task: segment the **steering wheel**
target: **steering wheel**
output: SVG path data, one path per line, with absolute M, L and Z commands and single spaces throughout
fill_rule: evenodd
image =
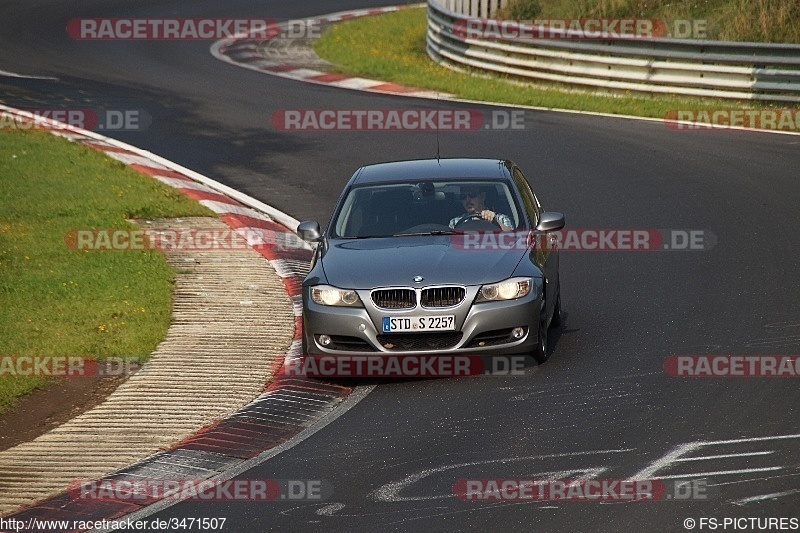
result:
M 491 229 L 500 228 L 500 224 L 497 220 L 497 216 L 496 215 L 492 221 L 485 220 L 479 213 L 475 213 L 467 216 L 458 221 L 455 225 L 454 230 L 459 228 L 461 226 L 467 224 L 476 225 L 480 227 L 475 229 L 481 229 L 480 226 L 486 228 L 491 227 Z

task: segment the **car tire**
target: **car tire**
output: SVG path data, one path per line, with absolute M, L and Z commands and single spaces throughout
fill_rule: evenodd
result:
M 557 292 L 555 305 L 552 318 L 550 324 L 550 328 L 555 328 L 560 327 L 562 323 L 561 308 L 560 282 L 559 279 L 557 288 Z
M 546 362 L 549 356 L 547 338 L 548 340 L 548 330 L 546 306 L 544 306 L 540 313 L 536 348 L 532 355 L 539 364 L 542 364 Z

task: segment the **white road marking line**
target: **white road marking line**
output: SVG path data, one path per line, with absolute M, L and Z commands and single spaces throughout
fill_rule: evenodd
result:
M 675 475 L 659 476 L 655 476 L 648 479 L 674 479 L 697 478 L 702 478 L 723 475 L 731 475 L 747 473 L 764 472 L 782 470 L 784 467 L 766 467 L 764 468 L 745 469 L 722 471 L 717 471 L 697 473 Z
M 763 437 L 756 437 L 727 440 L 709 441 L 701 441 L 700 444 L 704 446 L 727 444 L 732 444 L 752 442 L 759 442 L 773 440 L 800 439 L 800 434 L 792 434 L 788 435 L 783 435 Z
M 786 474 L 774 476 L 769 476 L 732 481 L 728 482 L 716 483 L 708 483 L 708 486 L 715 486 L 715 487 L 728 485 L 732 485 L 744 483 L 748 483 L 756 481 L 766 481 L 776 479 L 798 476 L 800 475 L 800 473 L 796 473 L 794 474 Z
M 702 444 L 695 442 L 681 445 L 666 455 L 655 461 L 645 468 L 630 477 L 630 479 L 652 479 L 654 473 L 665 468 L 684 455 L 702 447 Z
M 154 178 L 172 187 L 180 189 L 191 189 L 205 192 L 218 193 L 215 190 L 205 185 L 192 181 L 164 176 L 154 175 Z
M 302 340 L 295 340 L 290 344 L 290 348 L 287 351 L 287 361 L 294 360 L 295 356 L 299 356 L 303 355 L 302 352 Z
M 702 460 L 719 459 L 739 457 L 752 456 L 767 455 L 775 453 L 774 451 L 761 451 L 759 452 L 752 452 L 736 454 L 724 454 L 718 455 L 704 456 L 685 458 L 676 459 L 675 462 L 699 461 Z
M 450 469 L 460 468 L 464 466 L 473 466 L 472 462 L 429 469 L 420 471 L 398 482 L 389 483 L 367 495 L 377 501 L 388 502 L 419 501 L 454 498 L 455 496 L 452 492 L 438 495 L 420 496 L 401 496 L 400 492 L 417 482 L 433 474 Z M 524 477 L 531 479 L 594 479 L 607 469 L 603 467 L 597 468 L 575 469 L 556 471 L 538 472 Z M 473 464 L 490 463 L 495 462 L 495 460 L 479 461 Z
M 778 337 L 778 338 L 758 340 L 752 340 L 747 342 L 746 346 L 750 347 L 761 346 L 776 345 L 791 344 L 793 345 L 800 341 L 800 335 L 793 335 L 795 336 Z
M 55 77 L 47 76 L 29 75 L 25 75 L 7 71 L 0 70 L 0 76 L 17 78 L 24 79 L 31 79 L 46 80 L 59 81 L 59 78 Z
M 272 219 L 252 209 L 223 202 L 211 200 L 201 200 L 200 203 L 218 214 L 229 214 L 227 213 L 237 214 L 248 217 L 267 221 L 271 221 Z
M 455 98 L 455 95 L 448 93 L 433 91 L 423 90 L 425 91 L 416 91 L 405 93 L 401 93 L 407 96 L 418 98 L 429 99 L 437 99 L 435 100 L 444 99 Z M 375 91 L 380 93 L 385 91 Z M 396 94 L 390 92 L 387 94 Z
M 362 78 L 347 78 L 347 79 L 331 82 L 326 85 L 329 85 L 343 88 L 356 89 L 365 89 L 385 84 L 384 82 Z
M 683 444 L 630 477 L 630 479 L 664 479 L 690 477 L 696 477 L 716 475 L 727 475 L 740 473 L 769 471 L 782 469 L 784 467 L 773 467 L 762 469 L 748 469 L 727 471 L 709 472 L 701 474 L 672 475 L 668 476 L 653 476 L 656 472 L 667 469 L 672 465 L 687 460 L 684 456 L 703 447 L 736 444 L 795 439 L 800 438 L 800 434 L 790 434 L 765 437 L 754 437 L 724 440 L 691 442 Z M 730 457 L 740 457 L 751 456 L 754 452 L 744 452 L 737 454 L 729 454 Z
M 307 274 L 309 270 L 309 261 L 303 260 L 277 259 L 269 261 L 272 267 L 281 278 L 291 278 L 295 277 L 304 278 Z
M 341 503 L 334 503 L 323 506 L 314 513 L 321 516 L 333 516 L 337 512 L 344 508 L 345 508 L 345 504 Z
M 634 449 L 615 449 L 613 450 L 603 450 L 580 452 L 569 452 L 558 454 L 503 458 L 468 462 L 442 466 L 428 469 L 424 469 L 409 475 L 398 481 L 388 483 L 368 494 L 366 498 L 376 501 L 388 502 L 415 501 L 435 499 L 452 498 L 453 494 L 416 497 L 400 496 L 401 492 L 418 481 L 436 473 L 459 468 L 494 463 L 505 463 L 566 457 L 603 454 L 624 453 Z M 607 469 L 590 467 L 550 473 L 562 475 L 577 472 L 593 474 L 595 477 Z
M 294 70 L 288 71 L 285 74 L 298 77 L 299 78 L 307 78 L 325 75 L 327 72 L 316 70 L 304 68 L 299 68 Z
M 110 151 L 103 152 L 108 156 L 128 165 L 135 164 L 151 168 L 163 169 L 167 168 L 143 156 L 133 154 Z
M 800 493 L 800 489 L 792 489 L 792 490 L 781 492 L 762 495 L 745 498 L 731 502 L 735 505 L 745 505 L 749 503 L 771 499 L 774 499 L 794 494 Z

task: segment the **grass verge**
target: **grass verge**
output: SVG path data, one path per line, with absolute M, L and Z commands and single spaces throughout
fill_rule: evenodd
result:
M 603 95 L 569 89 L 564 86 L 522 85 L 509 77 L 476 75 L 454 71 L 439 65 L 430 59 L 425 51 L 426 9 L 408 9 L 381 15 L 365 17 L 337 24 L 328 29 L 316 43 L 314 48 L 319 56 L 334 64 L 339 72 L 371 77 L 392 82 L 454 94 L 463 99 L 508 103 L 512 104 L 658 118 L 664 118 L 670 111 L 679 110 L 748 109 L 759 108 L 759 104 L 713 99 L 685 98 L 656 95 Z
M 214 216 L 209 210 L 176 190 L 135 171 L 95 150 L 81 146 L 43 131 L 0 131 L 0 359 L 5 362 L 0 377 L 0 411 L 8 410 L 15 398 L 44 384 L 47 377 L 13 375 L 16 371 L 8 367 L 9 356 L 89 356 L 101 359 L 111 356 L 147 358 L 166 333 L 171 318 L 171 291 L 175 276 L 159 251 L 78 251 L 67 248 L 64 237 L 72 229 L 130 228 L 127 218 Z

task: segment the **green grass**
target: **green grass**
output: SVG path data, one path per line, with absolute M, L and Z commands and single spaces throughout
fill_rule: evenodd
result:
M 800 43 L 800 3 L 796 0 L 674 0 L 667 1 L 641 0 L 517 0 L 511 2 L 506 9 L 497 14 L 497 18 L 524 19 L 536 17 L 542 18 L 653 18 L 668 21 L 677 20 L 708 20 L 708 39 L 753 42 Z
M 426 14 L 425 9 L 408 9 L 397 12 L 361 18 L 337 24 L 325 32 L 315 45 L 317 54 L 335 65 L 338 72 L 360 75 L 453 94 L 465 99 L 544 107 L 598 112 L 658 118 L 664 118 L 669 110 L 684 109 L 696 110 L 727 109 L 745 109 L 758 107 L 758 104 L 721 100 L 633 94 L 605 95 L 569 89 L 565 86 L 515 83 L 513 79 L 502 76 L 489 77 L 454 71 L 436 64 L 427 55 L 425 49 Z
M 80 146 L 42 131 L 0 131 L 0 356 L 53 356 L 76 355 L 102 358 L 110 356 L 137 356 L 143 361 L 164 337 L 170 322 L 174 275 L 159 251 L 79 251 L 68 248 L 63 238 L 72 229 L 130 228 L 126 218 L 214 215 L 209 210 L 174 189 L 135 171 L 95 150 Z M 0 411 L 9 408 L 16 397 L 44 384 L 46 377 L 0 376 Z

